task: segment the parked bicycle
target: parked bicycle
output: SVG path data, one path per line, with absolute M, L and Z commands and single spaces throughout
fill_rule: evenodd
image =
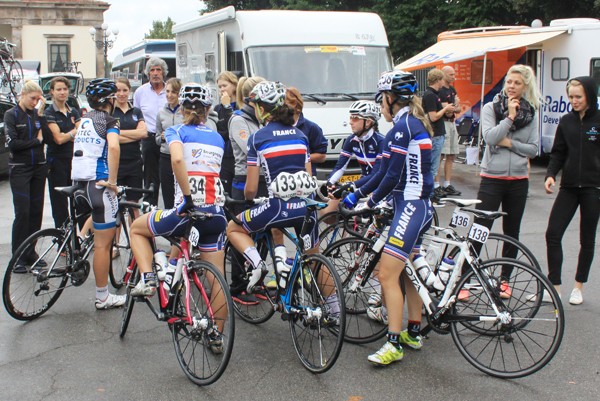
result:
M 16 45 L 10 42 L 5 38 L 0 38 L 0 88 L 12 101 L 16 102 L 19 94 L 24 83 L 24 77 L 22 67 L 19 61 L 14 59 L 14 49 Z

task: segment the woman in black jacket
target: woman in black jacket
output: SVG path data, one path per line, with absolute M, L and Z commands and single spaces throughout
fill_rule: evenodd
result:
M 42 130 L 42 119 L 38 114 L 36 107 L 43 98 L 40 86 L 32 81 L 27 81 L 23 87 L 20 98 L 19 103 L 4 114 L 6 142 L 10 152 L 9 157 L 9 178 L 12 191 L 15 217 L 12 230 L 12 252 L 14 253 L 26 238 L 41 228 L 43 213 L 45 184 L 47 171 L 44 153 Z M 26 267 L 36 261 L 38 255 L 28 255 L 28 260 L 20 260 L 15 267 L 14 273 L 26 273 Z M 45 261 L 38 261 L 37 266 L 45 267 Z
M 583 303 L 582 290 L 583 284 L 587 281 L 594 254 L 596 230 L 600 215 L 600 117 L 597 100 L 597 86 L 593 78 L 585 76 L 572 79 L 567 83 L 567 92 L 572 110 L 561 118 L 556 133 L 545 180 L 545 189 L 548 194 L 552 193 L 556 175 L 562 170 L 560 189 L 551 212 L 546 233 L 547 253 L 550 280 L 560 294 L 561 274 L 563 255 L 561 240 L 578 207 L 580 208 L 580 249 L 574 287 L 569 300 L 571 304 L 577 305 Z

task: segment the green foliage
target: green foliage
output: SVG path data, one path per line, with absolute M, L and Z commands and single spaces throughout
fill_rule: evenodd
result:
M 174 23 L 169 16 L 166 21 L 153 21 L 153 26 L 149 33 L 144 35 L 145 39 L 173 39 L 175 36 L 172 30 Z

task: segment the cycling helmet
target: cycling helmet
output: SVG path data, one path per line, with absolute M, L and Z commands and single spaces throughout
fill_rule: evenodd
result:
M 355 102 L 350 106 L 349 111 L 349 115 L 356 115 L 364 119 L 370 119 L 376 122 L 380 119 L 381 115 L 381 110 L 380 106 L 371 101 L 360 100 Z
M 284 85 L 279 82 L 264 81 L 257 84 L 252 90 L 249 95 L 248 101 L 250 102 L 266 104 L 271 106 L 275 109 L 283 105 L 285 101 L 286 93 L 286 89 Z
M 179 94 L 179 103 L 185 108 L 194 109 L 200 105 L 204 107 L 208 107 L 212 105 L 212 97 L 209 89 L 202 85 L 195 83 L 190 83 L 181 87 Z
M 116 85 L 114 81 L 106 78 L 98 78 L 90 81 L 86 88 L 86 97 L 98 103 L 102 104 L 108 99 L 112 97 L 117 91 Z
M 399 70 L 394 70 L 383 73 L 380 78 L 377 87 L 378 92 L 376 96 L 376 101 L 381 103 L 382 93 L 385 92 L 390 92 L 397 96 L 401 100 L 407 101 L 411 100 L 418 89 L 418 83 L 415 76 L 412 73 Z

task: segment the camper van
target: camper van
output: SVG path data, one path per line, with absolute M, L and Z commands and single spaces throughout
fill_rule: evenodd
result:
M 227 70 L 244 76 L 261 76 L 269 80 L 282 82 L 287 86 L 297 87 L 304 96 L 304 116 L 320 125 L 328 140 L 329 149 L 325 168 L 318 169 L 323 176 L 334 165 L 344 140 L 351 132 L 348 122 L 348 109 L 353 101 L 361 99 L 373 100 L 379 74 L 392 68 L 392 64 L 386 32 L 379 16 L 373 13 L 281 10 L 239 11 L 230 6 L 211 13 L 207 13 L 192 21 L 176 25 L 173 30 L 176 35 L 177 75 L 184 81 L 192 81 L 206 84 L 216 93 L 216 77 L 222 72 Z
M 531 27 L 524 26 L 510 27 L 480 27 L 439 33 L 437 43 L 411 58 L 399 64 L 397 68 L 414 72 L 421 77 L 431 68 L 451 65 L 456 71 L 456 80 L 455 85 L 461 101 L 461 116 L 479 121 L 481 105 L 490 101 L 502 88 L 504 76 L 511 65 L 519 63 L 530 65 L 536 72 L 544 103 L 538 116 L 540 123 L 540 155 L 551 151 L 555 133 L 560 117 L 571 109 L 565 91 L 567 81 L 573 77 L 587 75 L 592 76 L 600 84 L 600 20 L 588 18 L 552 20 L 548 26 L 542 26 L 539 20 L 534 21 Z

